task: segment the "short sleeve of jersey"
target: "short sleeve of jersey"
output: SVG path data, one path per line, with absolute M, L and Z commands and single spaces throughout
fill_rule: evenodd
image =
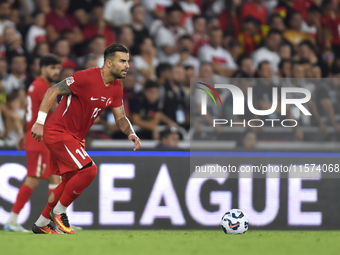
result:
M 121 83 L 119 80 L 114 84 L 115 88 L 112 102 L 110 106 L 111 107 L 113 108 L 122 106 L 123 104 L 123 88 Z
M 83 90 L 84 90 L 84 88 L 86 77 L 87 76 L 84 71 L 78 71 L 71 76 L 65 79 L 66 84 L 68 85 L 73 94 L 77 95 L 78 94 Z

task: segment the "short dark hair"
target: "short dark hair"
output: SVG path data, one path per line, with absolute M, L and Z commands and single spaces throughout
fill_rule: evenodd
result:
M 181 36 L 179 40 L 191 40 L 191 36 L 189 34 L 185 34 Z
M 172 65 L 168 63 L 160 63 L 156 68 L 156 76 L 159 78 L 162 72 L 169 70 L 172 70 Z
M 288 59 L 282 59 L 279 64 L 278 67 L 280 71 L 283 67 L 284 67 L 285 63 L 290 63 L 292 66 L 292 61 Z
M 282 34 L 280 30 L 276 29 L 271 29 L 268 34 L 267 37 L 267 38 L 271 36 L 272 35 L 277 34 L 281 36 L 282 36 Z
M 244 23 L 251 23 L 257 26 L 261 26 L 261 21 L 258 19 L 251 16 L 247 16 L 244 20 Z
M 311 41 L 307 40 L 304 40 L 297 46 L 300 47 L 304 45 L 306 46 L 312 51 L 316 54 L 316 50 L 314 45 Z
M 315 5 L 311 5 L 309 9 L 308 10 L 309 13 L 321 13 L 321 11 L 319 7 Z
M 266 60 L 263 60 L 265 61 L 261 61 L 258 65 L 258 69 L 257 67 L 258 70 L 262 69 L 262 66 L 265 64 L 269 64 L 270 66 L 270 62 Z
M 196 15 L 192 17 L 192 21 L 194 24 L 196 20 L 202 18 L 206 20 L 206 17 L 202 15 Z
M 130 13 L 132 14 L 136 8 L 140 7 L 144 7 L 143 6 L 142 4 L 134 4 L 130 9 Z
M 35 18 L 39 15 L 44 13 L 40 10 L 36 10 L 32 13 L 32 17 Z
M 144 86 L 144 90 L 145 90 L 152 88 L 159 88 L 159 84 L 156 82 L 151 80 L 147 80 Z
M 175 3 L 170 6 L 166 7 L 166 11 L 165 9 L 167 15 L 175 11 L 179 11 L 183 13 L 183 9 L 181 7 L 178 3 Z
M 235 72 L 232 76 L 232 78 L 251 78 L 248 74 L 241 70 L 239 70 Z
M 295 66 L 298 65 L 304 65 L 305 63 L 301 61 L 293 61 L 292 64 L 292 68 L 293 70 Z
M 22 57 L 26 59 L 24 60 L 27 60 L 25 55 L 21 54 L 14 54 L 10 60 L 10 64 L 12 64 L 12 63 L 14 59 L 14 58 L 18 57 Z
M 61 60 L 54 54 L 47 54 L 47 55 L 40 58 L 40 68 L 45 67 L 51 65 L 56 65 L 61 64 Z
M 164 137 L 165 138 L 169 137 L 170 134 L 175 134 L 179 135 L 179 133 L 177 129 L 177 128 L 170 127 L 172 128 L 167 128 L 160 133 L 160 139 L 161 141 Z
M 237 60 L 237 65 L 240 66 L 241 66 L 243 61 L 247 59 L 251 59 L 252 60 L 251 56 L 247 54 L 243 55 L 241 55 Z
M 109 58 L 115 55 L 115 52 L 120 52 L 129 53 L 128 49 L 123 45 L 121 44 L 112 44 L 106 48 L 104 52 L 104 61 Z
M 280 18 L 282 21 L 282 18 L 279 14 L 275 13 L 270 16 L 268 24 L 270 25 L 274 20 L 276 18 Z

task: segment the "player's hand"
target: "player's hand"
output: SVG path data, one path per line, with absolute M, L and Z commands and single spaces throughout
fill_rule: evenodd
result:
M 25 148 L 25 134 L 21 134 L 21 135 L 17 144 L 17 149 L 20 150 L 24 150 Z
M 42 140 L 43 132 L 43 128 L 45 127 L 41 124 L 37 123 L 35 123 L 32 128 L 31 130 L 31 134 L 33 138 L 39 142 Z
M 136 134 L 129 134 L 128 138 L 129 140 L 134 142 L 134 149 L 133 149 L 134 151 L 138 150 L 141 146 L 141 142 L 139 138 Z

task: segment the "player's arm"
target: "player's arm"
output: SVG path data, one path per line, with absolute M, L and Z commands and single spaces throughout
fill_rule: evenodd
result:
M 47 114 L 51 109 L 51 108 L 54 104 L 58 95 L 70 95 L 73 93 L 66 82 L 66 79 L 56 84 L 47 90 L 42 101 L 40 106 L 37 120 L 33 126 L 31 130 L 31 133 L 34 139 L 38 140 L 36 141 L 41 141 L 43 134 L 43 128 L 47 115 Z
M 141 147 L 141 143 L 140 140 L 137 135 L 136 135 L 130 122 L 126 116 L 125 113 L 124 107 L 123 105 L 119 107 L 114 107 L 112 108 L 113 114 L 115 118 L 117 126 L 121 129 L 120 130 L 128 136 L 128 139 L 134 142 L 134 151 L 140 148 Z

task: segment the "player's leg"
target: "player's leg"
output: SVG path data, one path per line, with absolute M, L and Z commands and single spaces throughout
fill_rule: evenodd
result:
M 81 193 L 85 190 L 85 188 L 89 186 L 95 177 L 97 173 L 97 169 L 96 165 L 92 162 L 90 163 L 82 168 L 83 169 L 78 170 L 76 174 L 66 183 L 64 191 L 61 196 L 58 202 L 51 212 L 51 216 L 54 222 L 56 223 L 60 230 L 66 233 L 74 233 L 69 223 L 68 218 L 66 214 L 67 207 L 79 197 Z
M 51 194 L 55 189 L 61 182 L 61 180 L 60 176 L 56 175 L 49 175 L 48 178 L 49 185 L 48 186 L 48 196 L 52 195 Z
M 35 177 L 27 176 L 25 180 L 25 181 L 20 188 L 15 202 L 10 213 L 10 216 L 7 222 L 4 226 L 4 230 L 14 232 L 28 232 L 28 230 L 27 230 L 17 223 L 17 220 L 20 212 L 29 199 L 32 194 L 34 190 L 39 185 L 40 179 Z
M 31 152 L 27 151 L 27 176 L 24 182 L 20 188 L 15 202 L 11 211 L 10 216 L 7 222 L 4 226 L 4 230 L 8 231 L 21 232 L 29 232 L 16 222 L 20 212 L 29 199 L 33 192 L 38 186 L 40 181 L 40 178 L 45 169 L 43 162 L 43 154 L 37 151 Z

